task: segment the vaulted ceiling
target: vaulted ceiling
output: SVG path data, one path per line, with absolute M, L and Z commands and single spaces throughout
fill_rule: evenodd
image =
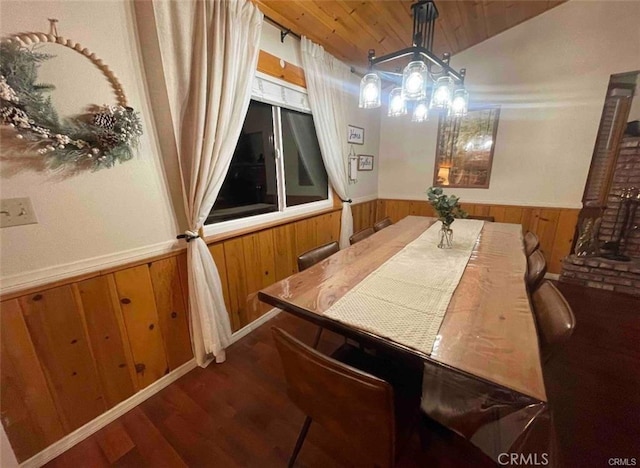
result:
M 410 46 L 412 33 L 411 0 L 375 0 L 371 1 L 327 0 L 254 0 L 265 15 L 298 35 L 304 35 L 324 46 L 327 51 L 351 65 L 366 66 L 368 49 L 375 49 L 378 56 Z M 436 24 L 434 51 L 441 56 L 443 52 L 457 53 L 544 12 L 567 0 L 437 0 L 436 4 L 440 14 Z

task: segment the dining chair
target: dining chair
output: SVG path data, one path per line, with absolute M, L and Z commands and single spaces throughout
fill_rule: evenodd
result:
M 495 217 L 493 216 L 470 215 L 468 215 L 466 219 L 481 220 L 489 222 L 495 222 Z
M 336 253 L 339 252 L 339 242 L 333 241 L 305 252 L 297 257 L 298 270 L 303 271 Z M 320 325 L 313 342 L 313 348 L 317 348 L 322 334 L 323 329 Z
M 385 218 L 375 223 L 373 227 L 374 231 L 377 232 L 393 224 L 390 218 L 389 217 L 385 217 Z
M 283 365 L 288 395 L 292 401 L 306 416 L 288 465 L 293 467 L 301 449 L 310 426 L 313 420 L 338 440 L 345 441 L 358 457 L 358 465 L 388 467 L 394 466 L 398 443 L 404 440 L 398 436 L 410 434 L 418 417 L 421 380 L 421 372 L 405 373 L 400 380 L 397 363 L 380 367 L 380 362 L 371 363 L 376 358 L 350 345 L 343 345 L 330 357 L 322 354 L 301 342 L 281 329 L 272 326 L 272 333 Z M 383 369 L 380 373 L 388 372 L 398 382 L 396 393 L 391 383 L 363 369 Z
M 542 357 L 545 362 L 550 358 L 559 347 L 571 337 L 575 328 L 576 322 L 572 309 L 560 291 L 549 281 L 544 281 L 532 295 L 532 299 L 535 317 L 537 325 Z
M 298 270 L 303 271 L 336 253 L 339 251 L 339 245 L 337 241 L 334 241 L 315 248 L 303 253 L 297 257 Z
M 369 237 L 375 233 L 374 228 L 370 227 L 359 231 L 350 236 L 349 240 L 351 245 L 355 245 L 354 244 L 363 240 Z
M 527 231 L 524 236 L 524 243 L 525 253 L 528 258 L 534 251 L 539 250 L 539 240 L 537 236 L 531 231 Z
M 542 281 L 547 271 L 546 261 L 542 252 L 538 249 L 533 252 L 527 259 L 527 269 L 526 280 L 527 286 L 530 292 L 535 291 Z

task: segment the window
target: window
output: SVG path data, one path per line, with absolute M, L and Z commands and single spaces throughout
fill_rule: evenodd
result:
M 328 199 L 328 179 L 322 160 L 311 114 L 252 100 L 227 174 L 215 204 L 204 224 L 212 224 L 269 213 L 287 211 L 288 207 L 298 206 Z
M 282 151 L 284 163 L 286 202 L 286 206 L 293 206 L 327 199 L 328 193 L 328 187 L 327 174 L 322 159 L 319 144 L 315 132 L 312 115 L 281 108 L 280 112 L 282 132 Z

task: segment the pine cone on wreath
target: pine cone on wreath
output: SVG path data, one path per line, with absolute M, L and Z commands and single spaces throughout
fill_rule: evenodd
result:
M 115 118 L 112 114 L 106 113 L 96 113 L 93 118 L 93 125 L 110 130 L 114 128 L 115 122 Z
M 109 149 L 113 148 L 120 143 L 120 139 L 116 133 L 107 131 L 108 132 L 102 132 L 98 137 L 98 141 L 101 147 Z

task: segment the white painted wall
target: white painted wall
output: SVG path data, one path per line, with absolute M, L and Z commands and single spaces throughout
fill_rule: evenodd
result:
M 566 3 L 452 57 L 452 66 L 467 68 L 467 84 L 473 100 L 501 104 L 502 108 L 497 136 L 490 189 L 449 189 L 466 201 L 526 205 L 579 207 L 610 75 L 640 69 L 640 1 L 593 1 L 571 0 Z M 425 199 L 424 192 L 432 185 L 437 131 L 437 117 L 422 125 L 383 116 L 381 120 L 379 190 L 380 198 Z
M 80 43 L 105 61 L 120 79 L 131 106 L 140 111 L 144 125 L 139 154 L 135 159 L 110 169 L 63 178 L 50 173 L 35 172 L 3 161 L 0 166 L 0 194 L 2 198 L 31 197 L 39 224 L 0 229 L 2 288 L 62 274 L 71 270 L 95 269 L 96 265 L 129 258 L 170 247 L 177 232 L 176 221 L 170 204 L 160 163 L 146 96 L 129 2 L 119 0 L 80 2 L 19 2 L 2 0 L 0 4 L 1 35 L 29 31 L 49 31 L 48 18 L 59 18 L 58 30 L 61 35 Z M 87 104 L 116 104 L 104 77 L 89 61 L 55 44 L 50 50 L 58 50 L 65 67 L 47 66 L 46 79 L 59 86 L 53 98 L 66 109 L 79 111 Z M 6 139 L 1 145 L 8 147 Z

